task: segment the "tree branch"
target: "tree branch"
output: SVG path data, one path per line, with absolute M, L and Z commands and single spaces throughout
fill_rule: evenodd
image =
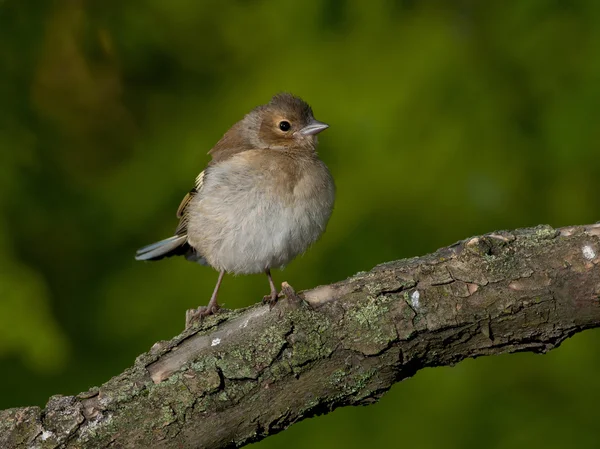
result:
M 44 410 L 34 406 L 0 411 L 0 448 L 213 448 L 238 447 L 270 436 L 305 418 L 330 411 L 340 406 L 373 403 L 395 383 L 425 367 L 454 364 L 466 358 L 520 351 L 545 352 L 559 345 L 564 339 L 584 329 L 600 326 L 600 272 L 596 266 L 600 259 L 600 224 L 555 230 L 546 226 L 508 232 L 500 232 L 465 240 L 427 256 L 387 263 L 338 283 L 300 293 L 305 302 L 282 300 L 273 308 L 260 304 L 242 310 L 226 311 L 205 320 L 199 328 L 186 331 L 169 341 L 156 343 L 149 352 L 139 356 L 133 366 L 100 387 L 74 397 L 52 396 Z

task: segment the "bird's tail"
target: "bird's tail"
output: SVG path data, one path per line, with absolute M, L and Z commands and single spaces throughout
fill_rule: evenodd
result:
M 177 235 L 154 243 L 139 249 L 136 253 L 135 259 L 143 261 L 155 261 L 167 257 L 178 255 L 184 255 L 188 252 L 190 248 L 187 242 L 187 235 Z

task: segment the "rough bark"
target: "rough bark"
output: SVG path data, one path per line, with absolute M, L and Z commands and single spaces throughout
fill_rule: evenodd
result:
M 374 403 L 391 385 L 426 367 L 454 364 L 466 358 L 520 351 L 546 352 L 574 333 L 600 325 L 600 272 L 596 266 L 600 259 L 600 224 L 557 229 L 544 226 L 510 232 L 499 232 L 462 241 L 427 256 L 383 264 L 338 283 L 300 293 L 305 302 L 282 300 L 273 308 L 260 304 L 242 310 L 224 311 L 169 341 L 156 343 L 149 352 L 138 357 L 132 367 L 103 385 L 76 396 L 53 396 L 43 410 L 35 406 L 0 411 L 0 448 L 220 448 L 242 446 L 274 434 L 307 417 L 328 412 L 340 406 Z

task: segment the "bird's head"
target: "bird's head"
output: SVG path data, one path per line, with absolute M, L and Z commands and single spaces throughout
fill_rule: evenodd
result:
M 317 134 L 328 128 L 328 125 L 315 119 L 311 107 L 303 100 L 288 93 L 282 93 L 274 96 L 268 104 L 258 107 L 249 114 L 250 118 L 257 125 L 255 129 L 257 133 L 256 138 L 264 146 L 275 149 L 315 149 L 317 142 Z

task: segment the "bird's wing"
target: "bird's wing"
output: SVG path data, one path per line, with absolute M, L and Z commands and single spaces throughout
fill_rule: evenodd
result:
M 214 146 L 208 153 L 212 159 L 211 163 L 216 163 L 221 162 L 234 156 L 235 154 L 256 148 L 247 138 L 242 138 L 246 133 L 243 128 L 241 121 L 232 126 Z
M 206 170 L 203 170 L 197 177 L 195 181 L 195 185 L 193 189 L 188 192 L 181 202 L 178 208 L 177 212 L 177 216 L 180 220 L 177 228 L 175 232 L 176 235 L 183 235 L 187 233 L 188 213 L 187 209 L 192 199 L 196 195 L 201 191 L 203 185 L 203 181 L 205 176 Z

